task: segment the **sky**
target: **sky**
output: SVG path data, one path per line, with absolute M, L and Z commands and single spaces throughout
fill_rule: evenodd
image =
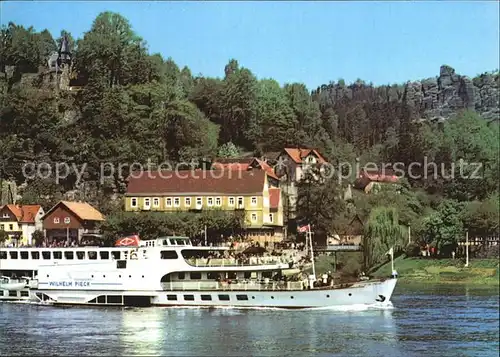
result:
M 310 90 L 341 78 L 350 83 L 359 78 L 377 85 L 397 83 L 437 76 L 441 65 L 446 64 L 455 68 L 458 74 L 472 76 L 499 68 L 499 3 L 495 1 L 450 1 L 356 2 L 314 1 L 266 2 L 194 1 L 188 2 L 104 1 L 1 1 L 0 6 L 0 23 L 5 24 L 11 21 L 19 25 L 32 26 L 38 31 L 48 29 L 56 38 L 63 28 L 79 38 L 91 28 L 92 22 L 101 11 L 116 11 L 129 20 L 134 31 L 148 42 L 150 53 L 161 53 L 164 58 L 171 57 L 181 67 L 187 65 L 195 75 L 223 77 L 225 64 L 234 57 L 242 66 L 250 69 L 259 79 L 273 78 L 281 84 L 296 82 L 305 83 Z

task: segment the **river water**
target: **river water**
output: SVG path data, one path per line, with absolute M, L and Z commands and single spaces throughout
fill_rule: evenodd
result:
M 481 289 L 459 285 L 405 286 L 399 285 L 393 297 L 393 306 L 381 309 L 360 307 L 312 310 L 226 309 L 146 308 L 68 308 L 12 303 L 0 303 L 0 355 L 93 355 L 230 356 L 426 356 L 499 356 L 499 297 L 497 289 Z

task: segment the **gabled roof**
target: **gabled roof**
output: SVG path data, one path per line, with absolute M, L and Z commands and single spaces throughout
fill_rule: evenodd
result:
M 19 205 L 9 204 L 4 206 L 0 206 L 0 210 L 4 208 L 9 209 L 19 223 L 35 223 L 35 219 L 37 214 L 41 208 L 41 205 Z
M 280 200 L 280 196 L 281 190 L 278 188 L 269 188 L 270 204 L 270 208 L 278 208 L 279 206 Z
M 241 170 L 237 171 L 225 170 L 184 170 L 180 171 L 153 171 L 131 174 L 128 179 L 127 190 L 127 196 L 138 195 L 184 194 L 188 193 L 199 194 L 248 194 L 259 193 L 263 191 L 266 174 L 265 170 L 251 170 L 247 171 Z
M 99 211 L 89 204 L 85 202 L 61 201 L 54 206 L 44 215 L 42 219 L 44 219 L 59 206 L 63 205 L 70 211 L 82 220 L 93 221 L 103 221 L 104 217 Z
M 212 164 L 212 168 L 215 169 L 239 170 L 247 170 L 250 164 L 251 164 L 255 158 L 251 157 L 249 158 L 218 158 L 213 160 Z
M 266 172 L 268 175 L 270 177 L 277 180 L 278 178 L 275 173 L 273 168 L 267 163 L 263 160 L 253 157 L 249 158 L 231 158 L 215 159 L 212 164 L 212 169 L 231 170 L 248 170 L 252 168 L 258 167 Z
M 377 170 L 375 169 L 370 170 L 368 169 L 363 169 L 365 170 L 361 171 L 359 176 L 360 178 L 365 177 L 369 179 L 370 181 L 385 182 L 397 182 L 399 181 L 399 177 L 395 174 L 394 170 L 390 169 Z
M 274 169 L 266 162 L 257 158 L 255 158 L 253 162 L 249 165 L 251 166 L 255 163 L 257 163 L 259 167 L 263 170 L 272 178 L 278 180 L 278 178 L 274 171 Z
M 322 155 L 315 149 L 297 148 L 285 148 L 284 150 L 292 159 L 295 163 L 303 163 L 304 158 L 311 154 L 315 155 L 318 159 L 319 164 L 320 163 L 326 163 L 326 161 Z
M 379 170 L 375 169 L 363 169 L 360 173 L 353 186 L 360 189 L 364 189 L 370 182 L 397 183 L 399 180 L 399 178 L 392 169 L 387 169 Z

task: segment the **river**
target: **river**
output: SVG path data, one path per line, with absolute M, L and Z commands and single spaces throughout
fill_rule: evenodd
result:
M 499 297 L 497 288 L 478 288 L 456 285 L 400 286 L 396 288 L 392 307 L 380 309 L 362 307 L 314 310 L 272 310 L 149 308 L 67 308 L 11 303 L 0 303 L 0 355 L 93 355 L 242 356 L 426 356 L 499 356 Z

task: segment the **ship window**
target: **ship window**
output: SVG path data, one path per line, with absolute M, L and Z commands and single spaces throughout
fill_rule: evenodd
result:
M 219 294 L 221 295 L 218 295 L 219 300 L 224 301 L 229 301 L 230 299 L 229 295 L 223 294 Z
M 72 251 L 68 251 L 64 252 L 64 255 L 65 259 L 71 260 L 74 259 L 74 252 Z
M 184 295 L 184 300 L 189 301 L 194 301 L 194 295 Z
M 125 269 L 126 267 L 126 265 L 127 261 L 125 260 L 118 260 L 117 263 L 117 269 Z
M 54 259 L 62 259 L 62 252 L 60 251 L 54 251 L 53 254 Z
M 28 297 L 29 295 L 29 291 L 21 291 L 21 297 Z
M 88 259 L 91 260 L 96 260 L 97 258 L 97 252 L 95 251 L 89 251 L 88 254 Z
M 96 298 L 95 298 L 91 300 L 90 299 L 89 303 L 96 303 Z
M 7 252 L 3 251 L 0 251 L 0 259 L 7 259 Z
M 40 252 L 36 251 L 32 251 L 31 254 L 31 258 L 34 259 L 40 259 Z
M 9 297 L 17 297 L 17 291 L 15 290 L 11 291 L 9 291 Z
M 211 301 L 212 299 L 211 295 L 201 295 L 201 300 L 204 301 Z
M 27 251 L 21 251 L 20 254 L 21 259 L 29 259 L 29 255 Z
M 201 273 L 199 272 L 191 272 L 190 275 L 190 279 L 193 280 L 201 280 Z
M 77 251 L 76 254 L 77 255 L 77 259 L 82 260 L 86 259 L 85 258 L 85 252 L 83 251 Z
M 250 279 L 251 277 L 251 272 L 247 272 L 249 271 L 245 272 L 244 273 L 244 278 L 246 279 Z
M 109 259 L 109 251 L 101 251 L 99 252 L 100 254 L 100 258 L 101 260 L 105 260 Z
M 170 243 L 170 245 L 176 245 L 176 241 L 173 239 L 169 239 Z
M 211 280 L 215 280 L 219 278 L 219 273 L 215 272 L 208 272 L 207 275 L 207 279 Z
M 176 251 L 170 250 L 164 250 L 162 251 L 161 252 L 161 259 L 178 259 L 178 255 Z
M 176 239 L 177 245 L 185 245 L 185 240 L 183 239 Z
M 248 296 L 246 295 L 236 295 L 238 301 L 239 300 L 248 300 Z
M 228 272 L 228 279 L 236 279 L 237 277 L 237 273 L 235 272 Z
M 114 251 L 112 252 L 111 252 L 113 259 L 118 260 L 120 259 L 120 252 L 118 251 Z
M 122 298 L 122 296 L 107 296 L 107 303 L 114 304 L 121 304 L 123 303 Z
M 106 303 L 106 300 L 104 295 L 100 295 L 102 296 L 98 296 L 97 301 L 98 303 L 102 304 Z
M 16 251 L 12 251 L 8 253 L 10 253 L 10 258 L 13 259 L 18 259 L 18 252 Z
M 264 272 L 262 274 L 263 279 L 264 278 L 271 278 L 272 276 L 272 272 L 268 271 Z
M 185 278 L 185 274 L 184 272 L 180 272 L 179 274 L 178 272 L 178 279 L 180 280 L 184 280 Z
M 50 260 L 51 258 L 51 252 L 49 251 L 43 251 L 42 254 L 42 258 L 45 260 Z
M 176 301 L 177 299 L 177 295 L 167 295 L 167 300 L 172 301 Z

